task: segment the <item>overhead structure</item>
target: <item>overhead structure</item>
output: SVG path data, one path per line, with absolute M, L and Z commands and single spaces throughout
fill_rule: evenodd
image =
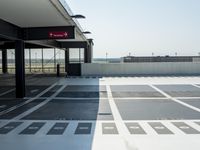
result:
M 76 19 L 80 17 L 85 18 L 81 15 L 75 15 L 72 13 L 65 0 L 5 0 L 1 0 L 0 5 L 0 49 L 2 50 L 3 66 L 3 72 L 6 73 L 7 71 L 7 56 L 6 49 L 15 49 L 16 71 L 16 94 L 17 98 L 25 97 L 25 78 L 24 55 L 24 48 L 58 48 L 66 50 L 66 59 L 65 61 L 70 73 L 70 66 L 68 52 L 69 48 L 84 48 L 84 63 L 91 63 L 92 59 L 92 50 L 93 42 L 84 35 L 84 33 Z

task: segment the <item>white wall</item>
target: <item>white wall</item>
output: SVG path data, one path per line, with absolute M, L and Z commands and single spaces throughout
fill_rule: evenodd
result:
M 160 63 L 154 62 L 156 63 L 133 63 L 105 64 L 82 64 L 81 68 L 82 70 L 82 75 L 100 75 L 98 76 L 105 75 L 194 75 L 199 74 L 200 76 L 200 62 L 164 62 Z

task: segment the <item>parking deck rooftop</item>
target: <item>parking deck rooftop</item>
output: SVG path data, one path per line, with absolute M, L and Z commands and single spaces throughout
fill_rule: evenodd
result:
M 0 144 L 2 150 L 9 150 L 13 149 L 26 150 L 42 150 L 46 149 L 51 150 L 64 150 L 68 149 L 72 150 L 100 150 L 104 149 L 127 150 L 175 150 L 179 149 L 186 150 L 186 149 L 199 150 L 200 146 L 199 137 L 200 139 L 200 76 L 176 76 L 154 77 L 84 77 L 58 78 L 51 75 L 41 75 L 27 76 L 26 97 L 23 99 L 15 99 L 14 78 L 12 75 L 1 75 L 0 82 Z

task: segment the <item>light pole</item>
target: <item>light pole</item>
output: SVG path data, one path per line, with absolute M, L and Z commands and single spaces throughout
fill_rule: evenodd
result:
M 93 34 L 89 31 L 83 31 L 85 32 L 81 32 L 84 34 Z
M 76 14 L 78 15 L 72 15 L 71 18 L 80 19 L 85 19 L 86 17 L 80 14 Z
M 106 64 L 108 60 L 108 53 L 106 51 Z

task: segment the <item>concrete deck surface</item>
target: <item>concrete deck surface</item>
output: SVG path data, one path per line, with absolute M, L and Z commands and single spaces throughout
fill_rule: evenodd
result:
M 132 77 L 92 77 L 70 78 L 39 75 L 29 76 L 26 78 L 27 86 L 27 95 L 25 99 L 15 99 L 14 78 L 10 75 L 5 76 L 0 75 L 0 144 L 1 150 L 42 150 L 46 149 L 51 150 L 64 150 L 68 149 L 73 150 L 108 150 L 112 149 L 119 150 L 175 150 L 179 149 L 184 150 L 189 149 L 196 150 L 200 150 L 200 76 L 188 76 Z

